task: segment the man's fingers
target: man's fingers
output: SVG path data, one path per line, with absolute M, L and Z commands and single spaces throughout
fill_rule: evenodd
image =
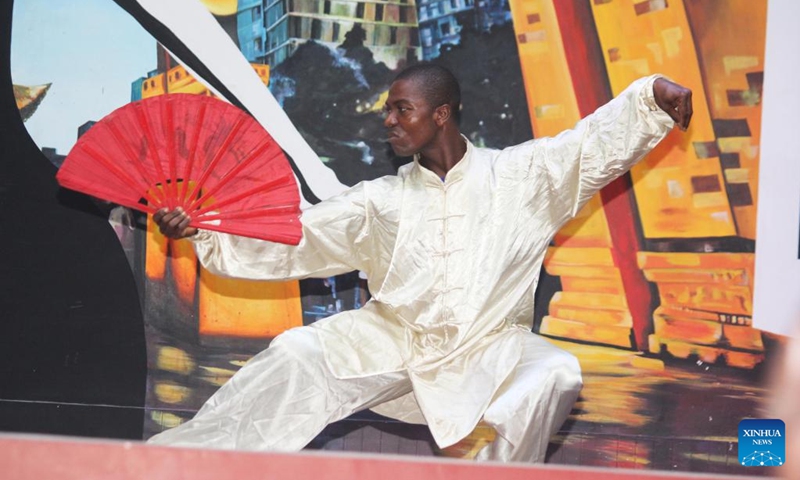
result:
M 162 220 L 164 216 L 168 213 L 168 209 L 164 208 L 157 210 L 153 215 L 153 219 L 155 223 L 159 224 Z
M 183 220 L 183 217 L 181 213 L 176 211 L 167 224 L 170 230 L 175 231 Z
M 676 99 L 669 104 L 665 111 L 670 117 L 677 126 L 683 130 L 682 119 L 682 106 L 679 99 Z
M 189 218 L 186 214 L 182 209 L 178 208 L 173 211 L 173 216 L 168 223 L 170 230 L 177 234 L 181 232 L 183 228 L 187 227 L 189 222 Z
M 185 213 L 180 207 L 170 211 L 166 209 L 161 209 L 154 214 L 153 219 L 158 226 L 161 233 L 170 238 L 183 238 L 184 232 L 188 227 L 191 220 L 190 216 Z
M 685 131 L 689 126 L 693 112 L 692 103 L 692 94 L 691 90 L 662 78 L 657 78 L 653 85 L 653 91 L 656 102 L 662 110 L 666 112 L 680 129 Z
M 684 130 L 688 129 L 693 113 L 692 96 L 692 92 L 689 90 L 683 99 L 682 104 L 683 108 L 682 113 L 681 123 Z
M 173 229 L 173 223 L 177 215 L 177 212 L 173 210 L 174 211 L 169 211 L 162 216 L 157 222 L 162 233 L 166 234 L 168 230 Z
M 680 129 L 684 131 L 688 128 L 693 112 L 692 108 L 691 91 L 688 90 L 674 100 L 674 105 L 667 112 Z
M 186 230 L 190 223 L 191 219 L 187 214 L 181 212 L 180 221 L 176 229 L 179 235 L 183 235 L 185 230 Z

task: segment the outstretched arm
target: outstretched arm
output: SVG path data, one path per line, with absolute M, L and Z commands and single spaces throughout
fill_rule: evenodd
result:
M 205 268 L 215 274 L 232 277 L 265 280 L 281 280 L 308 277 L 326 277 L 355 270 L 368 271 L 368 258 L 364 244 L 369 220 L 365 203 L 363 184 L 352 188 L 344 193 L 305 210 L 301 219 L 303 226 L 303 237 L 298 246 L 287 245 L 189 227 L 190 216 L 178 209 L 171 211 L 161 210 L 154 215 L 154 220 L 163 234 L 171 238 L 189 238 L 194 244 L 198 258 Z
M 676 122 L 682 129 L 688 128 L 692 113 L 691 91 L 664 78 L 655 75 L 635 81 L 618 96 L 576 124 L 573 129 L 565 131 L 554 137 L 537 139 L 510 149 L 510 154 L 528 159 L 528 177 L 547 180 L 546 194 L 551 218 L 559 225 L 575 215 L 586 202 L 603 187 L 626 172 L 656 146 L 669 132 Z

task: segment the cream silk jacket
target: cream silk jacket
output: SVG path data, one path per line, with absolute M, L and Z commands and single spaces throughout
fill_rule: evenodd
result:
M 540 268 L 551 237 L 601 188 L 625 172 L 653 148 L 673 127 L 672 119 L 655 104 L 652 87 L 656 76 L 638 80 L 612 101 L 557 137 L 535 139 L 500 151 L 474 147 L 468 140 L 466 154 L 443 180 L 416 161 L 402 167 L 396 175 L 360 183 L 344 193 L 305 210 L 302 216 L 304 237 L 296 247 L 201 230 L 193 239 L 200 262 L 211 272 L 225 276 L 270 280 L 331 276 L 355 270 L 365 271 L 373 298 L 360 310 L 344 312 L 312 324 L 322 343 L 327 364 L 337 378 L 357 378 L 388 372 L 406 371 L 413 386 L 412 393 L 379 406 L 375 411 L 401 420 L 428 424 L 439 447 L 450 446 L 470 433 L 520 356 L 522 335 L 532 335 L 534 299 Z

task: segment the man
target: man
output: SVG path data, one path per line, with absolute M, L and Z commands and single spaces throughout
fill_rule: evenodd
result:
M 617 98 L 558 137 L 537 139 L 500 151 L 477 148 L 460 134 L 457 121 L 460 104 L 459 84 L 448 70 L 424 63 L 403 70 L 391 86 L 385 108 L 388 141 L 398 156 L 414 155 L 414 162 L 401 168 L 397 175 L 361 183 L 344 193 L 306 210 L 302 216 L 304 239 L 295 247 L 187 228 L 189 219 L 183 211 L 159 211 L 154 218 L 164 234 L 173 238 L 191 237 L 202 265 L 216 274 L 257 279 L 325 277 L 357 269 L 366 273 L 373 298 L 360 310 L 345 312 L 280 335 L 215 394 L 190 422 L 152 438 L 152 443 L 242 449 L 300 450 L 329 423 L 368 408 L 402 421 L 426 423 L 440 448 L 464 439 L 482 419 L 498 432 L 497 440 L 480 451 L 478 459 L 543 462 L 549 438 L 565 420 L 583 384 L 577 359 L 532 333 L 533 301 L 540 268 L 551 237 L 602 187 L 626 171 L 668 134 L 674 120 L 685 130 L 691 117 L 691 91 L 656 76 L 637 81 Z

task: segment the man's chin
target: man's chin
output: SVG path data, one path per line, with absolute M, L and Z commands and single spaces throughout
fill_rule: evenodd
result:
M 390 143 L 391 148 L 395 156 L 400 157 L 410 157 L 417 153 L 409 149 L 405 149 L 401 147 L 393 145 Z

